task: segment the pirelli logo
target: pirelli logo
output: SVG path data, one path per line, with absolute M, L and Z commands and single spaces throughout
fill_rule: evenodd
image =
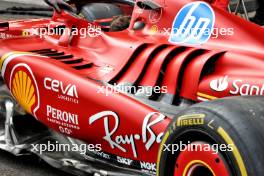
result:
M 204 121 L 205 115 L 206 114 L 192 114 L 190 115 L 185 115 L 178 118 L 177 123 L 176 125 L 179 126 L 189 126 L 204 125 L 205 123 L 205 119 Z

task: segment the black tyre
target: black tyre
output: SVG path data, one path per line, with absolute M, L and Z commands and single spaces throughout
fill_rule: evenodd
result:
M 160 147 L 157 166 L 157 176 L 212 176 L 263 176 L 264 172 L 264 110 L 264 97 L 233 97 L 231 98 L 221 99 L 214 101 L 196 104 L 178 114 L 168 127 Z M 197 143 L 203 151 L 193 150 Z M 183 150 L 179 150 L 177 146 L 187 146 Z M 206 145 L 211 147 L 206 152 L 203 150 Z

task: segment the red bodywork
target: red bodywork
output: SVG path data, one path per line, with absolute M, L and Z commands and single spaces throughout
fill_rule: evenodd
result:
M 87 27 L 90 23 L 82 19 L 75 18 L 66 13 L 59 14 L 55 13 L 52 19 L 45 19 L 14 21 L 10 21 L 8 31 L 3 28 L 1 33 L 10 34 L 17 36 L 0 40 L 0 55 L 3 56 L 2 60 L 9 59 L 8 64 L 4 63 L 2 73 L 9 88 L 18 101 L 26 109 L 40 121 L 55 130 L 90 143 L 101 144 L 104 152 L 130 159 L 152 163 L 156 163 L 157 156 L 160 140 L 163 133 L 170 121 L 170 118 L 154 112 L 158 111 L 145 104 L 122 93 L 106 95 L 100 91 L 104 83 L 118 84 L 127 83 L 145 86 L 167 86 L 168 90 L 167 94 L 171 97 L 162 103 L 172 104 L 181 99 L 186 99 L 195 102 L 228 96 L 246 94 L 250 95 L 259 94 L 263 95 L 264 83 L 263 71 L 264 67 L 264 41 L 263 37 L 264 29 L 245 20 L 214 7 L 216 17 L 215 28 L 233 28 L 233 35 L 213 37 L 205 44 L 193 47 L 174 45 L 168 42 L 168 35 L 164 35 L 164 29 L 169 30 L 178 11 L 187 3 L 193 1 L 189 0 L 182 1 L 154 0 L 163 7 L 159 19 L 153 23 L 149 17 L 150 11 L 143 11 L 135 5 L 129 29 L 121 32 L 104 32 L 101 36 L 81 38 L 77 36 L 58 35 L 41 37 L 35 36 L 18 36 L 21 34 L 27 35 L 34 29 L 50 26 L 65 25 L 69 27 L 73 25 L 78 28 Z M 134 23 L 140 20 L 146 23 L 145 29 L 133 31 Z M 66 58 L 57 57 L 52 54 L 48 57 L 41 56 L 45 51 L 58 53 Z M 5 54 L 14 51 L 20 51 L 10 56 L 4 56 Z M 32 94 L 27 92 L 31 84 L 34 88 Z M 61 119 L 62 113 L 67 114 L 67 118 Z M 14 94 L 19 91 L 24 97 Z M 21 80 L 29 80 L 26 85 Z M 19 86 L 23 88 L 24 93 L 19 90 Z M 22 51 L 32 53 L 18 53 Z M 160 70 L 165 71 L 162 76 Z

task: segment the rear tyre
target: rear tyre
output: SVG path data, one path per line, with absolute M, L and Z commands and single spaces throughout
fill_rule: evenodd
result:
M 197 104 L 185 110 L 176 116 L 169 126 L 165 134 L 159 150 L 157 175 L 161 176 L 248 176 L 252 175 L 257 176 L 263 176 L 264 170 L 264 155 L 263 151 L 264 145 L 264 97 L 233 97 L 231 98 L 221 99 L 214 101 Z M 182 149 L 176 148 L 182 145 Z

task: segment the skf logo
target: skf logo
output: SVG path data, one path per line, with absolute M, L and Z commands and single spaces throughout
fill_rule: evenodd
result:
M 169 40 L 169 42 L 176 44 L 180 44 L 195 45 L 202 44 L 207 42 L 211 36 L 214 26 L 215 20 L 215 16 L 214 12 L 211 7 L 207 3 L 198 1 L 200 2 L 196 2 L 190 3 L 186 5 L 180 10 L 175 19 L 173 25 L 171 34 Z
M 10 85 L 10 89 L 12 93 L 12 94 L 21 106 L 29 113 L 33 115 L 37 109 L 39 105 L 39 97 L 38 88 L 34 77 L 31 70 L 28 65 L 24 64 L 17 64 L 13 69 L 11 73 L 10 80 L 11 80 Z
M 59 93 L 63 95 L 75 98 L 78 98 L 78 95 L 76 85 L 69 84 L 65 84 L 61 81 L 56 80 L 48 77 L 47 76 L 44 80 L 44 86 L 47 90 L 51 90 L 55 92 Z
M 211 81 L 210 84 L 211 89 L 212 89 L 219 92 L 226 90 L 228 87 L 228 76 L 224 76 L 226 77 L 221 77 L 217 79 Z

